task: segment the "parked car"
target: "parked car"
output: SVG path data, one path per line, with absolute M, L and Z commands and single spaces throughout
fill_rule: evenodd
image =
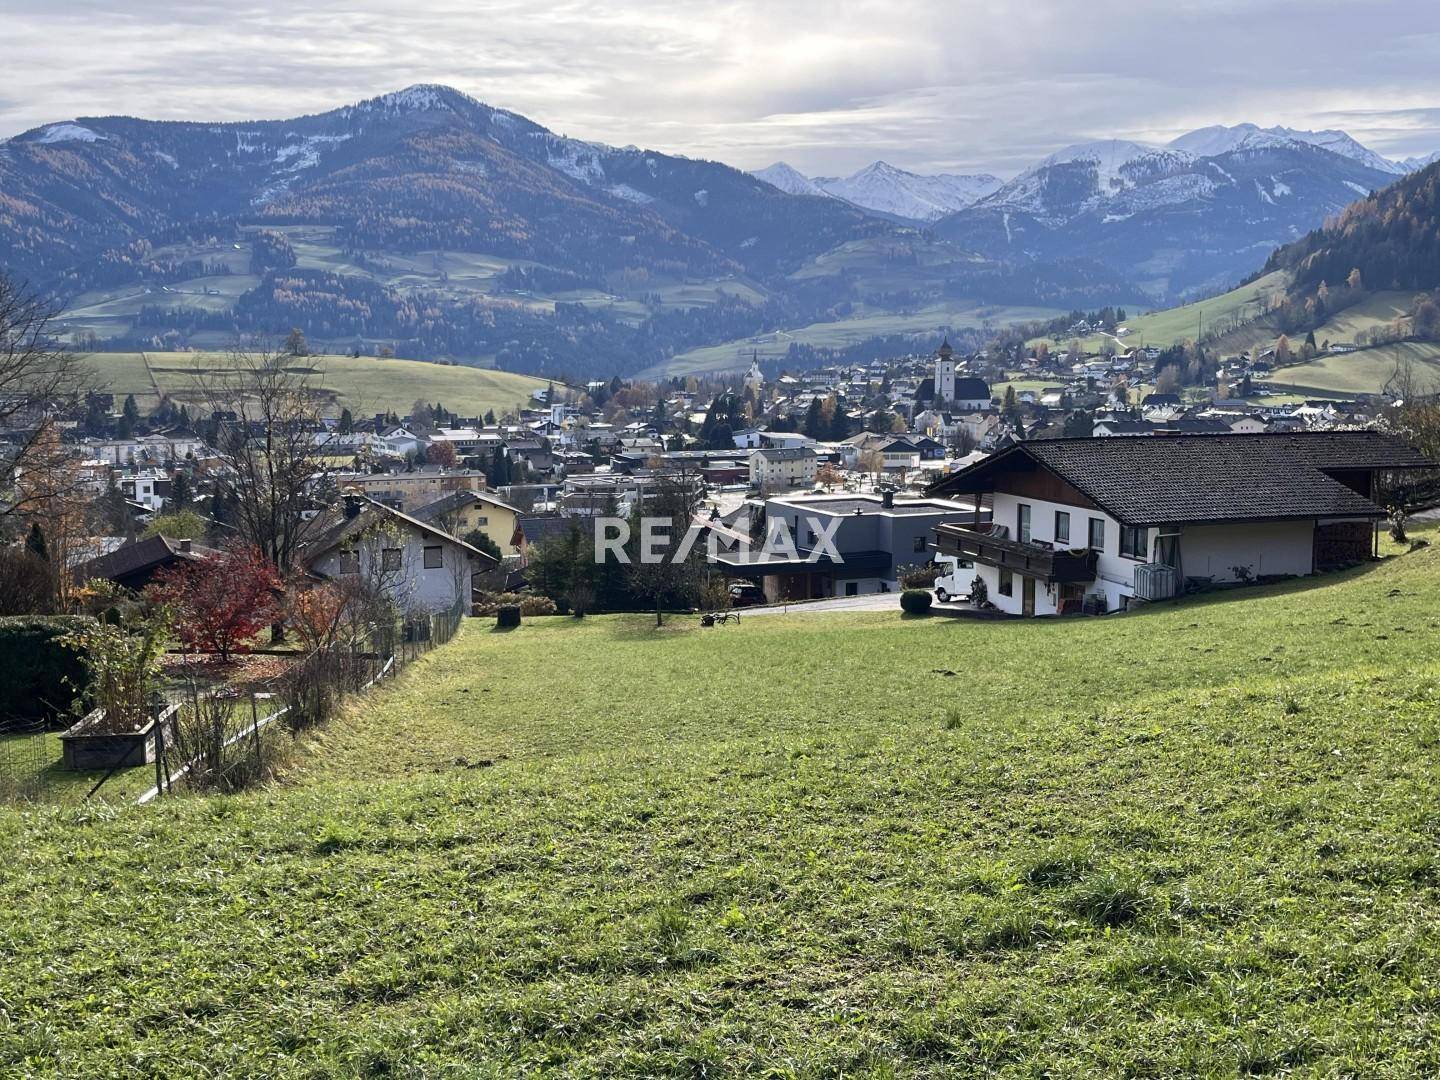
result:
M 738 581 L 730 583 L 729 590 L 730 599 L 733 607 L 742 607 L 762 604 L 766 602 L 762 589 L 751 581 Z
M 937 555 L 935 559 L 944 569 L 934 583 L 935 598 L 941 603 L 968 598 L 973 580 L 974 565 L 972 561 L 959 559 L 953 556 Z

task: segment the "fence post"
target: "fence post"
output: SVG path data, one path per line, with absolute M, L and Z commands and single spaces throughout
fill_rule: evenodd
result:
M 152 710 L 155 753 L 155 766 L 157 795 L 164 793 L 164 757 L 165 753 L 164 734 L 164 726 L 159 709 L 152 706 Z
M 258 723 L 257 694 L 252 690 L 251 695 L 252 726 L 253 746 L 255 754 L 257 772 L 263 767 Z

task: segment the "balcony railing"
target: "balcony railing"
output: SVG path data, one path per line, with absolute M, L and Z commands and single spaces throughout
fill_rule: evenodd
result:
M 946 523 L 935 527 L 938 549 L 941 553 L 984 564 L 1004 568 L 1051 583 L 1070 583 L 1089 582 L 1095 579 L 1098 553 L 1091 549 L 1075 550 L 1058 550 L 1037 544 L 1009 539 L 1004 526 L 985 524 L 975 527 Z

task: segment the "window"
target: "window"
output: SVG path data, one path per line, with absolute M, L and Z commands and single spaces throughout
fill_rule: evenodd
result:
M 1070 540 L 1070 513 L 1057 510 L 1055 514 L 1054 539 L 1056 544 L 1068 544 Z
M 1007 569 L 1000 569 L 999 576 L 998 591 L 1000 595 L 1007 596 L 1013 596 L 1013 575 L 1011 571 Z
M 1019 503 L 1017 507 L 1017 521 L 1016 536 L 1018 541 L 1022 543 L 1029 543 L 1031 539 L 1031 508 L 1029 504 Z
M 1147 529 L 1137 527 L 1121 526 L 1119 539 L 1121 555 L 1142 560 L 1147 557 Z
M 1093 549 L 1103 551 L 1105 546 L 1105 520 L 1092 517 L 1089 521 L 1089 531 L 1088 546 Z
M 339 554 L 339 573 L 344 574 L 358 574 L 360 570 L 359 557 L 358 552 L 354 550 L 341 550 Z
M 425 569 L 434 569 L 443 567 L 443 547 L 438 546 L 426 546 L 423 550 L 423 565 Z
M 927 549 L 927 541 L 926 536 L 922 534 L 915 537 L 913 543 L 913 551 L 917 553 L 924 553 Z
M 488 516 L 481 515 L 476 518 L 476 527 L 484 527 L 488 525 Z
M 400 548 L 383 548 L 381 555 L 381 571 L 400 571 L 402 564 L 402 553 Z

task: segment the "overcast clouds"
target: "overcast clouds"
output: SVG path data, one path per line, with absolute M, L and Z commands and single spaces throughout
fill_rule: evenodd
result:
M 93 0 L 0 0 L 0 137 L 73 116 L 120 113 L 167 119 L 245 119 L 315 112 L 416 82 L 444 82 L 569 135 L 724 160 L 749 169 L 783 158 L 811 173 L 849 171 L 879 157 L 915 169 L 1014 172 L 1066 142 L 1095 137 L 1166 139 L 1198 125 L 1244 121 L 1305 127 L 1341 127 L 1384 154 L 1403 156 L 1440 150 L 1440 5 L 1433 0 L 1250 0 L 1169 0 L 1163 3 L 1051 0 L 959 0 L 924 2 L 853 0 L 592 0 L 588 2 L 462 0 L 134 0 L 124 5 Z

